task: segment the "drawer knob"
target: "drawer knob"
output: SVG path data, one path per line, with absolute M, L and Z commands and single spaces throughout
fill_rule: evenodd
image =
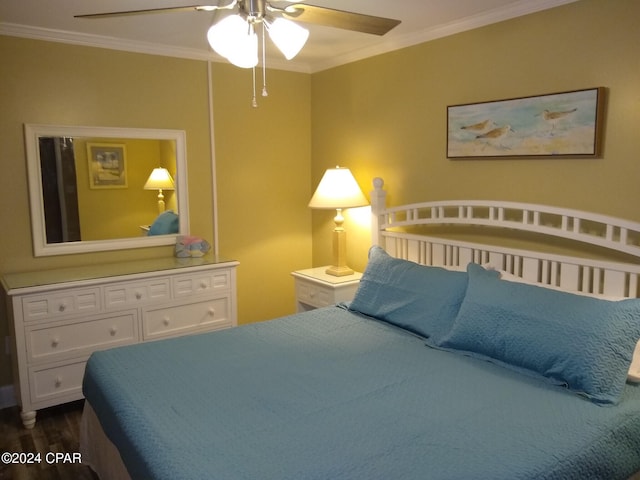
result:
M 135 294 L 135 298 L 138 300 L 142 299 L 142 295 L 141 292 L 137 291 Z
M 164 317 L 163 319 L 163 323 L 165 326 L 169 326 L 170 322 L 170 318 L 168 317 Z
M 114 326 L 112 326 L 109 330 L 109 332 L 111 336 L 115 336 L 117 333 L 117 328 Z
M 203 281 L 201 281 L 200 284 L 200 288 L 203 289 L 207 289 L 208 287 L 208 286 L 207 282 Z
M 63 381 L 61 376 L 57 376 L 55 379 L 54 384 L 56 388 L 59 388 L 62 384 Z
M 212 307 L 211 306 L 208 310 L 208 312 L 209 316 L 214 317 L 215 315 L 215 309 Z
M 54 348 L 58 346 L 60 342 L 59 338 L 58 337 L 54 337 L 51 342 L 51 346 Z
M 66 304 L 62 303 L 60 303 L 58 308 L 59 312 L 63 312 L 65 311 L 67 307 Z

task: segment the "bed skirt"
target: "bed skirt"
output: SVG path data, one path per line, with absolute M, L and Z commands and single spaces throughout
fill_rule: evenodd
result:
M 100 480 L 132 480 L 128 472 L 117 449 L 111 441 L 106 436 L 94 411 L 89 402 L 85 401 L 80 426 L 80 450 L 82 457 L 82 463 L 88 466 L 99 476 Z

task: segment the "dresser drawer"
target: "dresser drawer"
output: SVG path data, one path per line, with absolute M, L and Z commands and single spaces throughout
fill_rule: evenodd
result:
M 73 396 L 79 398 L 82 396 L 82 382 L 86 363 L 86 359 L 71 363 L 54 366 L 49 366 L 45 368 L 31 368 L 29 376 L 30 380 L 31 400 L 34 403 L 50 400 L 55 397 L 66 397 Z
M 334 300 L 332 290 L 316 284 L 302 280 L 298 280 L 296 283 L 297 292 L 296 292 L 298 300 L 305 303 L 318 308 L 331 305 L 335 303 Z
M 182 298 L 187 296 L 219 292 L 229 291 L 231 287 L 230 271 L 226 270 L 215 270 L 202 273 L 176 276 L 173 280 L 173 284 L 174 294 L 176 298 Z
M 152 278 L 143 282 L 136 282 L 108 285 L 104 288 L 105 296 L 105 305 L 106 309 L 113 309 L 141 305 L 153 302 L 169 300 L 171 298 L 170 283 L 169 278 L 161 277 L 163 278 Z
M 217 299 L 190 304 L 159 309 L 150 309 L 143 313 L 143 335 L 145 340 L 158 337 L 180 334 L 205 328 L 210 330 L 232 326 L 232 320 L 230 316 L 230 298 L 225 296 Z
M 17 400 L 20 405 L 23 425 L 27 428 L 33 428 L 37 410 L 82 398 L 82 383 L 87 359 L 95 351 L 153 340 L 231 327 L 236 324 L 236 261 L 219 261 L 215 259 L 177 259 L 164 257 L 102 266 L 98 264 L 82 267 L 49 271 L 40 278 L 40 273 L 26 274 L 20 273 L 3 276 L 3 286 L 14 286 L 6 291 L 6 304 L 9 309 L 9 332 L 13 338 L 11 351 Z
M 101 311 L 100 288 L 91 288 L 87 289 L 62 290 L 46 295 L 28 295 L 22 298 L 22 303 L 23 315 L 25 322 L 40 320 L 54 319 L 66 315 L 95 313 Z
M 137 311 L 131 310 L 125 312 L 93 318 L 89 318 L 78 321 L 62 322 L 41 327 L 37 325 L 26 327 L 27 354 L 30 362 L 46 361 L 64 358 L 69 355 L 88 354 L 93 351 L 115 346 L 136 343 L 138 338 Z

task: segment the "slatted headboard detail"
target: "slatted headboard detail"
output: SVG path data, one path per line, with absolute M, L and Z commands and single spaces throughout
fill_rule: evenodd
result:
M 387 208 L 383 179 L 376 178 L 371 194 L 373 243 L 382 246 L 391 255 L 426 265 L 463 268 L 470 262 L 490 265 L 531 282 L 575 292 L 580 292 L 611 297 L 640 297 L 640 224 L 612 217 L 569 209 L 524 203 L 470 200 L 426 202 Z M 453 240 L 402 231 L 417 225 L 473 225 L 522 231 L 551 236 L 605 248 L 609 251 L 623 253 L 638 258 L 637 262 L 627 263 L 616 260 L 601 260 Z

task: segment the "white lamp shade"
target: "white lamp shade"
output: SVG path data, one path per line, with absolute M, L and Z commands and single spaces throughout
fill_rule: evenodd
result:
M 234 65 L 241 68 L 254 68 L 258 63 L 258 38 L 252 29 L 251 33 L 242 37 L 238 42 L 232 54 L 227 57 L 230 62 Z
M 174 182 L 170 174 L 167 169 L 163 168 L 155 168 L 147 180 L 143 188 L 147 190 L 174 190 L 175 188 Z
M 362 192 L 351 172 L 348 168 L 337 168 L 327 170 L 323 176 L 308 206 L 315 209 L 337 209 L 357 207 L 368 205 L 368 201 Z
M 304 46 L 309 36 L 309 31 L 293 22 L 283 18 L 277 18 L 271 23 L 264 21 L 271 39 L 287 60 L 294 58 Z
M 209 43 L 214 51 L 220 55 L 226 58 L 233 64 L 242 68 L 251 68 L 257 65 L 258 61 L 258 39 L 252 26 L 239 15 L 230 15 L 212 26 L 208 31 L 207 36 Z
M 210 27 L 207 34 L 208 41 L 213 50 L 220 55 L 226 58 L 232 53 L 233 42 L 228 40 L 238 35 L 238 33 L 245 23 L 239 15 L 232 15 L 227 17 L 226 17 Z

